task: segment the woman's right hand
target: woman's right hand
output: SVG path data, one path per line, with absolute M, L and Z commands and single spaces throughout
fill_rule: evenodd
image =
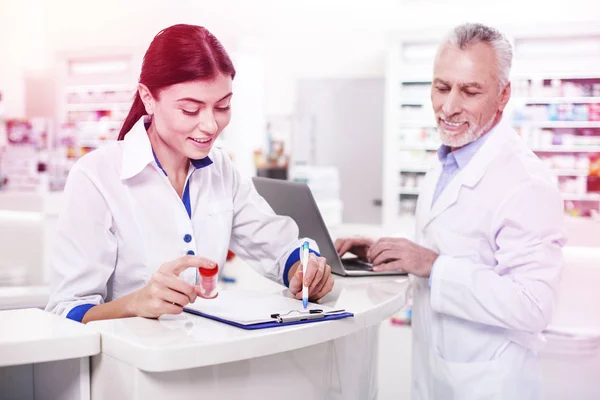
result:
M 190 284 L 179 278 L 179 274 L 188 268 L 196 268 L 200 267 L 211 269 L 216 267 L 216 263 L 204 258 L 197 256 L 187 255 L 178 259 L 162 264 L 146 286 L 133 293 L 129 304 L 132 314 L 136 316 L 148 318 L 157 318 L 164 314 L 179 314 L 183 311 L 183 307 L 195 301 L 197 297 L 202 297 L 199 286 Z

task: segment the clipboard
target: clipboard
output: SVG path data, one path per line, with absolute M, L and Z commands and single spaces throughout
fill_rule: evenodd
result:
M 250 330 L 263 329 L 343 319 L 355 315 L 342 309 L 337 309 L 309 302 L 308 310 L 303 310 L 301 301 L 283 296 L 279 294 L 268 294 L 256 291 L 232 289 L 221 291 L 216 299 L 209 300 L 200 298 L 183 309 L 186 312 L 243 329 Z

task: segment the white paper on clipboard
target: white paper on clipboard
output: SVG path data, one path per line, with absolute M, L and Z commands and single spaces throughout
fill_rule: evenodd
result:
M 214 299 L 205 299 L 198 297 L 196 301 L 192 304 L 187 305 L 186 308 L 192 309 L 202 313 L 244 325 L 248 325 L 274 321 L 271 314 L 285 314 L 295 310 L 302 312 L 315 309 L 322 310 L 324 314 L 335 310 L 333 308 L 309 302 L 307 310 L 303 310 L 302 301 L 291 298 L 285 297 L 280 294 L 271 294 L 248 290 L 233 289 L 220 291 L 218 297 Z

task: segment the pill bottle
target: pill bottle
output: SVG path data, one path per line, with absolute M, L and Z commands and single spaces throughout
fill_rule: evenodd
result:
M 218 265 L 216 265 L 215 268 L 210 269 L 201 267 L 198 268 L 200 276 L 200 281 L 201 295 L 204 297 L 211 298 L 217 295 L 218 269 Z

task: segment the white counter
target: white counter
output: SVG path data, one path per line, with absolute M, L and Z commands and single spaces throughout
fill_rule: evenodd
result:
M 337 278 L 335 290 L 321 302 L 336 309 L 342 308 L 354 313 L 355 317 L 336 321 L 324 322 L 261 330 L 245 330 L 186 313 L 176 316 L 165 316 L 156 321 L 151 319 L 135 318 L 91 322 L 87 325 L 102 333 L 102 352 L 144 371 L 161 372 L 201 367 L 259 357 L 294 350 L 332 340 L 352 334 L 377 324 L 397 312 L 405 303 L 406 278 L 394 279 L 378 278 Z
M 24 309 L 22 310 L 9 310 L 0 312 L 0 367 L 13 365 L 54 361 L 91 356 L 100 352 L 100 341 L 99 334 L 81 324 L 75 322 L 38 309 Z
M 51 215 L 58 215 L 63 201 L 63 192 L 45 192 L 41 193 L 33 191 L 29 192 L 7 191 L 0 191 L 0 210 L 5 211 L 11 211 L 32 213 L 35 212 Z
M 92 395 L 94 399 L 122 398 L 135 399 L 158 399 L 191 395 L 223 399 L 236 398 L 255 399 L 284 398 L 291 399 L 374 399 L 377 392 L 378 325 L 399 310 L 404 305 L 408 279 L 404 277 L 337 278 L 334 291 L 323 299 L 322 303 L 337 308 L 343 308 L 355 314 L 354 318 L 262 330 L 248 331 L 186 313 L 155 320 L 136 318 L 92 322 L 87 325 L 102 333 L 102 353 L 92 359 Z M 261 290 L 282 289 L 260 277 L 265 283 Z M 253 279 L 241 278 L 236 287 L 248 287 Z M 248 272 L 246 278 L 254 273 Z
M 11 398 L 27 400 L 63 399 L 90 399 L 89 357 L 100 352 L 100 339 L 99 334 L 85 326 L 75 322 L 38 309 L 15 310 L 0 311 L 0 385 L 2 398 Z
M 48 262 L 56 223 L 59 211 L 62 205 L 62 192 L 45 193 L 0 191 L 0 236 L 2 240 L 0 244 L 0 285 L 44 285 L 49 283 L 48 270 Z
M 0 310 L 8 310 L 30 308 L 37 308 L 44 309 L 49 299 L 49 286 L 0 286 Z

